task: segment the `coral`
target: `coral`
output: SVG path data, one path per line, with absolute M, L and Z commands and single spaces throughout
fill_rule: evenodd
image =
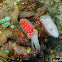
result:
M 12 20 L 10 21 L 17 21 L 18 20 L 19 8 L 17 7 L 15 7 L 15 9 L 13 13 L 11 15 Z
M 5 35 L 1 35 L 0 38 L 0 46 L 6 42 L 7 41 L 7 37 Z
M 26 9 L 29 10 L 33 11 L 35 9 L 36 3 L 32 3 L 30 6 L 30 4 L 26 5 Z
M 9 26 L 10 26 L 10 22 L 7 22 L 3 24 L 3 27 L 6 28 Z
M 16 42 L 8 41 L 8 43 L 7 43 L 3 46 L 1 48 L 0 53 L 1 53 L 0 55 L 1 57 L 2 55 L 3 59 L 7 59 L 10 58 L 8 59 L 13 58 L 15 59 L 16 58 L 20 58 L 25 59 L 30 57 L 30 55 L 33 55 L 34 57 L 34 52 L 36 52 L 32 50 L 31 47 L 29 47 L 19 46 Z M 2 54 L 1 52 L 2 50 L 3 51 Z M 12 55 L 9 55 L 10 54 Z
M 6 17 L 5 18 L 6 21 L 11 21 L 11 17 L 8 16 Z
M 13 25 L 10 26 L 12 30 L 13 29 L 16 27 Z
M 37 11 L 25 11 L 27 10 L 20 12 L 19 17 L 22 18 L 31 17 L 32 16 L 36 19 L 41 16 L 45 13 L 49 6 L 49 4 L 46 4 L 42 7 L 35 10 Z
M 10 37 L 12 33 L 11 31 L 7 30 L 3 31 L 3 32 L 0 36 L 0 46 L 6 42 L 8 37 Z
M 0 23 L 4 24 L 2 23 L 5 23 L 5 19 L 1 19 L 0 22 Z
M 5 29 L 9 27 L 12 29 L 16 28 L 15 27 L 11 21 L 11 17 L 7 16 L 5 18 L 0 20 L 0 25 L 4 27 L 2 28 L 6 28 Z
M 44 4 L 44 6 L 40 8 L 37 9 L 36 11 L 37 11 L 34 16 L 35 19 L 36 17 L 36 19 L 41 16 L 45 13 L 49 6 L 49 4 Z
M 20 12 L 19 17 L 22 18 L 34 16 L 34 12 L 30 11 L 22 11 L 24 12 Z
M 14 11 L 9 11 L 4 9 L 0 9 L 0 19 L 7 17 L 5 16 L 10 16 L 11 18 L 11 13 Z

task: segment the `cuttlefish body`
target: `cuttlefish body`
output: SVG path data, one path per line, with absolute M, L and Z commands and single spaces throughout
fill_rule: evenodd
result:
M 48 36 L 52 36 L 56 38 L 59 36 L 58 30 L 55 24 L 51 18 L 50 16 L 41 16 L 40 19 L 40 21 L 45 29 L 45 31 L 50 35 Z
M 27 37 L 31 39 L 32 47 L 34 50 L 36 47 L 36 52 L 39 53 L 40 51 L 40 46 L 38 38 L 38 33 L 36 29 L 35 30 L 32 24 L 30 24 L 32 23 L 28 21 L 30 20 L 24 19 L 20 19 L 20 24 L 22 29 L 25 33 L 27 36 Z M 34 48 L 34 46 L 35 46 L 35 47 Z

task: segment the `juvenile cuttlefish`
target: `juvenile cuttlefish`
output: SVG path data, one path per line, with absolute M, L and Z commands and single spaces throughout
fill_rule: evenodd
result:
M 27 37 L 31 39 L 32 48 L 35 50 L 36 47 L 36 52 L 39 53 L 40 51 L 40 46 L 38 38 L 38 31 L 35 29 L 34 28 L 30 21 L 26 19 L 20 19 L 20 24 L 22 29 L 27 36 Z
M 55 24 L 50 16 L 46 16 L 44 15 L 40 17 L 40 21 L 45 29 L 45 30 L 49 35 L 50 36 L 57 38 L 59 35 L 58 30 Z

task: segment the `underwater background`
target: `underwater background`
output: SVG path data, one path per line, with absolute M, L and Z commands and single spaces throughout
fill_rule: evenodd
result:
M 62 62 L 62 0 L 0 0 L 0 62 L 60 62 L 58 61 Z

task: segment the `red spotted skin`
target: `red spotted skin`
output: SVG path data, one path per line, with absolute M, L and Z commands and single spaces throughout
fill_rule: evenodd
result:
M 30 23 L 29 23 L 24 20 L 22 20 L 23 27 L 26 32 L 29 33 L 33 32 L 33 28 L 31 27 Z
M 20 19 L 20 24 L 23 31 L 24 31 L 28 38 L 30 38 L 37 32 L 34 28 L 29 20 L 24 19 Z

